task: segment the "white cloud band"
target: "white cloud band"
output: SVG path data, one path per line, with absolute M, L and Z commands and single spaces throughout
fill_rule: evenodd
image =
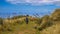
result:
M 6 1 L 11 3 L 14 4 L 24 3 L 28 3 L 29 4 L 30 3 L 32 5 L 43 5 L 48 4 L 46 5 L 52 4 L 59 5 L 60 7 L 60 0 L 6 0 Z

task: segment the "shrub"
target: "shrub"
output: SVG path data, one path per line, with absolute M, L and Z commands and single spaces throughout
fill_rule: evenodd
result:
M 9 24 L 5 23 L 1 28 L 1 31 L 13 31 L 11 24 Z
M 38 30 L 40 30 L 40 31 L 53 25 L 52 21 L 50 20 L 49 16 L 45 15 L 47 16 L 45 16 L 42 18 L 42 22 L 41 23 L 39 28 L 38 26 Z
M 4 19 L 0 18 L 0 25 L 3 25 L 3 20 Z

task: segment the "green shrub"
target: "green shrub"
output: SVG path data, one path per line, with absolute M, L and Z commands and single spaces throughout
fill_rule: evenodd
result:
M 11 25 L 6 23 L 1 27 L 1 31 L 13 31 L 13 29 Z
M 3 20 L 4 19 L 0 18 L 0 25 L 3 25 Z
M 52 21 L 51 20 L 47 14 L 46 16 L 42 17 L 41 20 L 40 27 L 38 27 L 38 31 L 39 29 L 40 31 L 53 25 Z

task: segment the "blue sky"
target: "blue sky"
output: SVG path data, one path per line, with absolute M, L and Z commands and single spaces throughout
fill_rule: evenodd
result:
M 60 3 L 59 5 L 60 1 L 60 0 L 0 0 L 0 18 L 1 16 L 4 17 L 11 15 L 12 16 L 13 15 L 23 15 L 27 14 L 32 15 L 38 13 L 40 16 L 47 15 L 53 12 L 55 9 L 60 8 Z M 14 13 L 15 13 L 16 14 L 14 14 Z

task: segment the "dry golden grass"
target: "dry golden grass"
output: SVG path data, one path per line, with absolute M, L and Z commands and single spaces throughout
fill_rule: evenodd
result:
M 45 29 L 46 30 L 41 31 L 41 34 L 60 34 L 60 23 L 58 24 L 56 24 L 50 27 Z

